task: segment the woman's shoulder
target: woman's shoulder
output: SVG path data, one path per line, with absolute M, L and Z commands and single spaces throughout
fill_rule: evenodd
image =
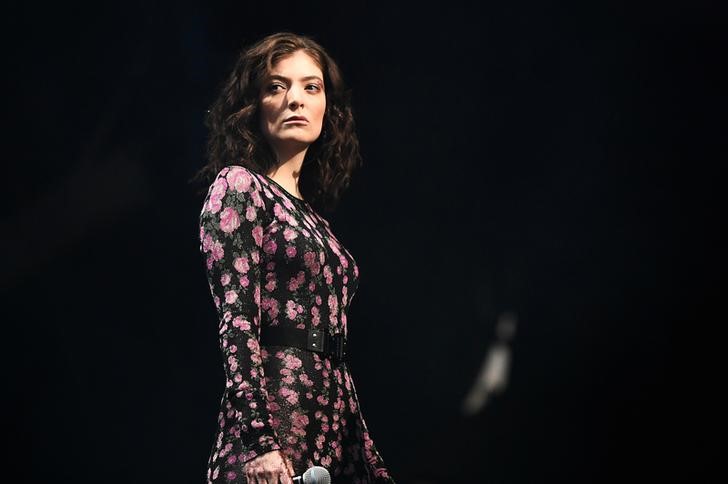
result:
M 229 205 L 239 209 L 245 209 L 249 207 L 255 209 L 265 209 L 265 203 L 263 191 L 263 185 L 259 178 L 259 175 L 252 170 L 242 165 L 231 164 L 225 166 L 218 171 L 210 185 L 202 210 L 203 213 L 208 212 L 216 214 Z
M 260 175 L 251 169 L 242 165 L 233 164 L 229 164 L 220 169 L 214 178 L 213 184 L 225 182 L 227 189 L 231 189 L 240 192 L 260 191 L 263 187 L 260 179 Z

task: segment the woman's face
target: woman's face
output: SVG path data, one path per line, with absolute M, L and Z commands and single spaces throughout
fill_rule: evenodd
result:
M 322 130 L 326 101 L 323 82 L 323 73 L 314 60 L 303 51 L 299 50 L 287 57 L 279 60 L 262 84 L 260 95 L 261 106 L 260 123 L 263 134 L 279 155 L 283 152 L 307 147 L 318 138 Z M 286 121 L 293 116 L 306 118 L 304 120 Z

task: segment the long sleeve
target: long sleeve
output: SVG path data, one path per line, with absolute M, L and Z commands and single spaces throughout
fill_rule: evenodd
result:
M 281 448 L 266 405 L 268 400 L 259 342 L 261 319 L 261 293 L 263 245 L 263 231 L 266 219 L 265 207 L 258 182 L 245 168 L 232 166 L 222 169 L 208 191 L 200 217 L 200 250 L 205 256 L 208 281 L 219 319 L 219 342 L 222 353 L 226 380 L 223 410 L 220 415 L 221 439 L 218 444 L 221 455 L 229 453 L 226 459 L 242 464 L 264 453 Z

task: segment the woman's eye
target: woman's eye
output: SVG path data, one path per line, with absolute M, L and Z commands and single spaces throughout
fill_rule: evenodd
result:
M 272 84 L 268 87 L 268 91 L 272 92 L 274 93 L 279 91 L 275 88 L 282 88 L 286 87 L 280 84 Z M 308 88 L 312 87 L 316 90 L 321 90 L 321 87 L 317 84 L 309 84 L 305 87 Z

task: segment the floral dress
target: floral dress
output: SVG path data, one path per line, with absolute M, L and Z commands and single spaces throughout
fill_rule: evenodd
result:
M 355 260 L 334 236 L 328 222 L 305 201 L 290 194 L 272 179 L 242 166 L 232 165 L 222 169 L 209 187 L 200 215 L 200 251 L 205 259 L 207 279 L 219 321 L 219 339 L 226 379 L 214 442 L 208 462 L 207 482 L 245 483 L 244 463 L 267 452 L 279 449 L 290 459 L 297 476 L 313 465 L 329 469 L 334 484 L 351 483 L 394 482 L 372 440 L 363 417 L 352 378 L 345 362 L 338 363 L 315 353 L 289 346 L 262 346 L 259 340 L 261 327 L 317 328 L 347 335 L 347 310 L 357 289 L 359 273 Z

